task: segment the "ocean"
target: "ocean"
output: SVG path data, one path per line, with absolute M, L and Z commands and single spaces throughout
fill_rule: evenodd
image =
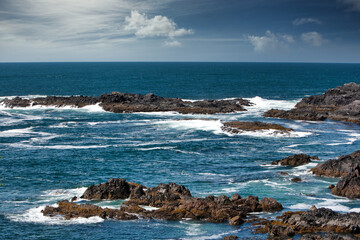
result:
M 1 63 L 0 68 L 0 98 L 19 96 L 28 97 L 53 95 L 60 96 L 81 95 L 96 96 L 114 91 L 143 94 L 151 92 L 162 97 L 173 97 L 190 100 L 211 99 L 246 98 L 255 104 L 243 112 L 208 115 L 186 115 L 170 112 L 119 114 L 106 112 L 96 105 L 79 109 L 75 108 L 35 107 L 10 109 L 0 105 L 0 239 L 220 239 L 227 235 L 235 235 L 242 239 L 266 239 L 266 235 L 253 235 L 251 223 L 235 227 L 227 224 L 216 224 L 185 220 L 179 221 L 148 220 L 124 221 L 104 220 L 97 217 L 86 219 L 65 220 L 60 217 L 52 218 L 42 216 L 41 211 L 46 205 L 54 205 L 57 201 L 81 195 L 88 185 L 105 182 L 110 178 L 123 178 L 149 187 L 171 182 L 185 185 L 194 196 L 227 195 L 238 193 L 243 197 L 250 195 L 274 198 L 284 206 L 284 211 L 307 210 L 313 205 L 330 208 L 342 212 L 360 212 L 360 201 L 333 196 L 328 188 L 329 184 L 336 184 L 339 179 L 315 177 L 307 171 L 319 162 L 315 162 L 295 168 L 269 165 L 272 161 L 300 153 L 317 156 L 323 161 L 360 150 L 360 125 L 327 120 L 323 122 L 299 121 L 263 118 L 262 114 L 271 108 L 290 109 L 303 97 L 323 93 L 328 89 L 350 82 L 360 83 L 360 64 L 262 63 Z M 294 133 L 284 134 L 268 131 L 237 134 L 231 134 L 221 131 L 222 122 L 237 120 L 275 123 L 294 129 Z M 103 207 L 118 208 L 122 201 L 87 201 L 81 200 L 77 203 L 93 203 Z M 258 213 L 259 217 L 273 217 L 281 213 Z M 297 184 L 289 180 L 294 177 L 301 177 L 303 181 Z M 280 171 L 289 172 L 289 176 L 279 175 Z

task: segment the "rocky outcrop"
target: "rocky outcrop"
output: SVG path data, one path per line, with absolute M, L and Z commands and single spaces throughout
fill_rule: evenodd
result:
M 353 213 L 341 214 L 325 208 L 320 208 L 318 209 L 314 208 L 304 212 L 286 212 L 276 220 L 264 220 L 255 225 L 261 225 L 263 226 L 257 229 L 257 233 L 269 233 L 269 238 L 276 239 L 282 239 L 288 237 L 294 236 L 295 234 L 318 233 L 322 232 L 326 233 L 333 232 L 331 233 L 350 234 L 360 234 L 360 213 Z
M 357 151 L 347 155 L 340 156 L 338 159 L 331 159 L 323 163 L 318 164 L 318 165 L 310 170 L 313 174 L 320 176 L 335 177 L 344 177 L 351 172 L 354 168 L 360 164 L 360 151 Z
M 10 108 L 19 107 L 26 107 L 39 105 L 44 106 L 55 106 L 57 107 L 72 106 L 80 108 L 89 105 L 99 104 L 105 111 L 117 113 L 149 112 L 160 111 L 174 111 L 185 114 L 203 114 L 228 113 L 238 111 L 246 111 L 243 106 L 249 106 L 252 104 L 247 100 L 242 99 L 224 100 L 204 100 L 193 102 L 184 101 L 178 98 L 165 98 L 157 96 L 151 93 L 145 95 L 125 93 L 114 92 L 110 94 L 104 94 L 98 97 L 78 96 L 60 97 L 56 96 L 40 97 L 29 99 L 25 99 L 18 97 L 11 99 L 6 98 L 0 102 L 0 104 Z
M 230 198 L 224 195 L 216 197 L 211 195 L 204 198 L 193 197 L 188 189 L 183 186 L 174 183 L 164 184 L 160 184 L 156 187 L 148 188 L 145 192 L 142 185 L 133 186 L 124 179 L 111 179 L 106 183 L 100 184 L 96 186 L 92 185 L 85 192 L 83 196 L 89 199 L 112 199 L 110 200 L 129 198 L 120 209 L 108 209 L 89 204 L 78 204 L 65 201 L 58 202 L 58 207 L 47 206 L 43 211 L 44 216 L 51 216 L 62 215 L 67 219 L 82 217 L 89 217 L 98 216 L 104 218 L 112 218 L 121 220 L 126 219 L 133 219 L 138 217 L 152 219 L 179 220 L 186 218 L 196 220 L 203 220 L 208 222 L 219 223 L 227 222 L 232 225 L 239 225 L 243 223 L 246 216 L 249 212 L 276 211 L 282 210 L 282 205 L 272 198 L 265 198 L 261 200 L 254 196 L 249 196 L 242 198 L 239 194 L 235 194 Z M 156 207 L 157 209 L 153 211 L 148 211 L 141 207 L 142 205 Z
M 231 122 L 227 122 L 223 123 L 222 131 L 223 130 L 232 133 L 236 133 L 234 134 L 240 133 L 244 131 L 249 131 L 268 130 L 275 130 L 281 132 L 288 132 L 292 131 L 292 129 L 283 127 L 283 126 L 275 124 L 272 124 L 255 121 L 256 122 L 250 122 L 235 121 Z
M 318 234 L 305 234 L 299 239 L 302 240 L 352 240 L 359 239 L 356 237 L 351 237 L 349 236 L 332 233 L 326 233 L 322 235 Z
M 360 198 L 360 165 L 357 166 L 357 167 L 353 169 L 350 173 L 340 180 L 337 185 L 333 188 L 331 190 L 334 195 L 336 195 L 354 199 L 356 198 Z
M 309 155 L 303 154 L 295 154 L 297 155 L 290 156 L 280 160 L 273 161 L 271 164 L 274 165 L 291 166 L 298 166 L 307 164 L 311 162 L 311 158 Z
M 304 98 L 298 103 L 296 104 L 295 108 L 288 111 L 283 110 L 271 109 L 263 115 L 266 117 L 283 118 L 287 119 L 321 121 L 328 119 L 352 122 L 360 124 L 360 84 L 353 83 L 349 83 L 327 91 L 321 95 L 317 95 Z
M 123 199 L 127 199 L 132 194 L 137 196 L 143 194 L 143 186 L 135 183 L 130 183 L 123 179 L 115 179 L 113 178 L 108 180 L 108 182 L 97 185 L 90 185 L 81 197 L 82 198 L 92 200 L 108 200 Z

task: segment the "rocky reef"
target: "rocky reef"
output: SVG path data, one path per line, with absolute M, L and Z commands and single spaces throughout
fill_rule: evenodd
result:
M 276 124 L 265 123 L 256 121 L 255 122 L 241 121 L 235 121 L 231 122 L 227 122 L 223 123 L 223 125 L 222 130 L 228 132 L 238 134 L 236 133 L 240 133 L 244 131 L 249 131 L 268 130 L 274 130 L 280 132 L 288 132 L 292 131 L 292 129 L 283 127 L 283 126 Z
M 292 109 L 287 111 L 283 110 L 271 109 L 264 114 L 265 117 L 282 118 L 287 119 L 302 120 L 321 121 L 328 119 L 352 122 L 360 124 L 360 84 L 353 83 L 349 83 L 327 91 L 321 95 L 317 95 L 304 98 Z
M 263 220 L 258 223 L 253 224 L 256 225 L 262 225 L 255 231 L 258 233 L 268 233 L 269 239 L 287 239 L 297 234 L 304 235 L 301 239 L 327 239 L 319 235 L 309 234 L 307 233 L 325 233 L 334 238 L 328 238 L 331 239 L 341 239 L 342 235 L 345 234 L 355 235 L 360 233 L 360 213 L 351 213 L 343 214 L 335 212 L 330 209 L 313 207 L 309 210 L 300 212 L 285 212 L 275 220 Z
M 82 217 L 88 218 L 97 216 L 106 219 L 128 220 L 141 218 L 152 219 L 178 220 L 185 219 L 199 220 L 216 223 L 222 223 L 226 222 L 232 225 L 239 225 L 243 223 L 248 213 L 252 212 L 271 211 L 278 211 L 283 209 L 282 204 L 271 198 L 264 198 L 259 201 L 258 197 L 253 196 L 249 196 L 242 198 L 239 194 L 235 194 L 230 198 L 224 195 L 218 197 L 210 195 L 204 198 L 193 197 L 187 188 L 176 183 L 160 184 L 158 186 L 145 189 L 145 187 L 139 184 L 129 183 L 124 179 L 111 179 L 106 183 L 100 184 L 96 186 L 92 185 L 85 192 L 82 197 L 88 199 L 93 200 L 106 199 L 111 200 L 129 198 L 119 209 L 109 209 L 90 204 L 78 204 L 67 201 L 59 201 L 57 207 L 46 206 L 43 211 L 43 215 L 51 217 L 61 215 L 66 219 Z M 142 206 L 150 206 L 157 210 L 151 211 L 146 209 Z
M 308 155 L 304 154 L 297 154 L 290 156 L 280 160 L 273 161 L 271 164 L 273 165 L 292 166 L 298 166 L 307 164 L 311 162 L 311 159 L 317 159 L 317 157 L 312 157 Z
M 331 159 L 323 163 L 318 164 L 318 165 L 310 170 L 313 174 L 320 176 L 333 177 L 344 177 L 350 173 L 356 166 L 360 165 L 360 151 L 356 151 L 348 155 L 345 155 L 341 156 L 337 159 Z
M 110 94 L 103 94 L 99 97 L 79 96 L 75 96 L 63 97 L 55 96 L 39 97 L 28 99 L 17 97 L 10 99 L 6 98 L 0 102 L 3 106 L 11 108 L 18 107 L 43 106 L 53 106 L 58 107 L 71 106 L 80 108 L 89 105 L 99 104 L 105 111 L 117 113 L 149 112 L 162 111 L 174 111 L 185 114 L 204 114 L 227 113 L 238 111 L 246 111 L 245 106 L 249 106 L 251 105 L 250 101 L 239 98 L 231 100 L 203 100 L 194 102 L 184 101 L 178 98 L 165 98 L 157 96 L 151 93 L 145 95 L 115 92 L 114 92 Z

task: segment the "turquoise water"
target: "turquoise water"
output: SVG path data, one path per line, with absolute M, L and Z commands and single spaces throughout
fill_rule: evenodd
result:
M 117 114 L 104 112 L 97 105 L 82 109 L 64 108 L 40 108 L 8 109 L 0 106 L 0 189 L 0 239 L 211 239 L 220 239 L 226 235 L 238 235 L 240 239 L 253 238 L 266 239 L 264 235 L 253 235 L 250 226 L 233 227 L 226 224 L 212 224 L 192 221 L 168 222 L 157 220 L 117 221 L 103 221 L 97 218 L 68 221 L 43 217 L 40 212 L 42 207 L 81 194 L 88 185 L 104 182 L 109 178 L 120 177 L 149 186 L 170 182 L 184 184 L 195 196 L 218 195 L 224 194 L 229 196 L 236 192 L 243 196 L 273 197 L 284 205 L 284 211 L 308 209 L 312 205 L 328 207 L 341 212 L 360 211 L 360 202 L 332 196 L 326 186 L 336 183 L 338 179 L 314 177 L 306 171 L 316 163 L 294 168 L 267 165 L 272 161 L 297 153 L 316 155 L 325 160 L 358 150 L 360 145 L 360 125 L 330 121 L 320 122 L 296 121 L 262 118 L 260 114 L 271 108 L 290 109 L 304 96 L 323 93 L 328 89 L 349 82 L 360 82 L 360 64 L 352 64 L 187 63 L 19 63 L 15 64 L 0 64 L 0 96 L 65 95 L 89 95 L 94 96 L 115 91 L 145 94 L 151 92 L 164 97 L 177 97 L 185 99 L 220 99 L 236 97 L 247 98 L 256 104 L 245 112 L 210 115 L 184 115 L 173 113 L 157 113 Z M 221 130 L 222 122 L 234 120 L 259 121 L 282 124 L 295 130 L 291 135 L 281 135 L 270 132 L 246 133 L 239 135 L 228 135 Z M 118 208 L 121 202 L 94 202 L 101 206 Z M 301 177 L 304 182 L 294 183 L 289 180 L 295 176 Z M 279 171 L 288 171 L 290 176 L 280 176 Z M 273 216 L 264 213 L 259 216 Z

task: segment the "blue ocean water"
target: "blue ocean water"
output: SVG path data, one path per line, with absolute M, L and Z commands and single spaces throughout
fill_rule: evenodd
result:
M 308 171 L 318 162 L 294 168 L 270 166 L 269 162 L 297 153 L 302 153 L 319 156 L 322 161 L 359 150 L 360 142 L 360 125 L 333 121 L 318 122 L 285 120 L 262 118 L 262 113 L 271 108 L 290 109 L 303 97 L 323 93 L 328 89 L 350 82 L 360 83 L 360 64 L 305 64 L 275 63 L 2 63 L 0 67 L 0 99 L 7 96 L 62 95 L 87 95 L 94 96 L 115 91 L 145 94 L 151 92 L 164 97 L 174 97 L 193 100 L 203 99 L 246 98 L 255 103 L 245 112 L 209 115 L 183 115 L 175 113 L 151 113 L 119 114 L 104 112 L 97 105 L 81 109 L 69 108 L 26 108 L 10 109 L 0 106 L 0 192 L 0 239 L 220 239 L 227 235 L 237 235 L 241 239 L 267 239 L 262 235 L 253 235 L 251 225 L 233 226 L 190 221 L 170 222 L 157 220 L 117 221 L 102 220 L 98 218 L 66 220 L 43 217 L 40 211 L 46 205 L 51 205 L 61 200 L 81 195 L 88 185 L 104 182 L 111 178 L 120 177 L 149 186 L 155 186 L 159 183 L 175 182 L 187 186 L 194 196 L 218 195 L 238 193 L 242 196 L 255 195 L 261 197 L 273 197 L 284 205 L 284 211 L 309 209 L 312 205 L 331 208 L 341 212 L 360 211 L 360 201 L 332 196 L 327 188 L 329 184 L 335 184 L 339 179 L 313 177 Z M 227 134 L 221 130 L 222 122 L 235 120 L 248 121 L 255 120 L 283 125 L 295 129 L 294 133 L 288 135 L 271 132 L 244 133 L 239 135 Z M 98 205 L 117 208 L 122 202 L 93 202 Z M 296 176 L 302 177 L 303 183 L 292 183 L 290 179 Z M 280 175 L 279 171 L 288 171 L 289 176 Z M 260 216 L 275 216 L 261 212 Z

